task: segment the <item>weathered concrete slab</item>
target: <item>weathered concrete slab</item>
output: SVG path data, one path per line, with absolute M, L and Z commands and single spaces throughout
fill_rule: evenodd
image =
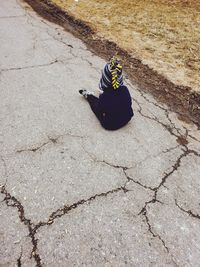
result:
M 11 17 L 15 17 L 24 16 L 25 14 L 25 13 L 24 9 L 21 8 L 19 4 L 18 5 L 16 0 L 11 0 L 9 1 L 5 0 L 1 0 L 0 11 L 0 19 L 5 19 Z M 2 21 L 1 22 L 2 24 Z
M 154 155 L 150 156 L 144 160 L 134 164 L 134 166 L 126 171 L 127 175 L 132 179 L 139 182 L 148 187 L 154 188 L 158 186 L 161 182 L 164 175 L 172 170 L 172 166 L 176 163 L 177 159 L 182 153 L 181 148 L 177 147 L 179 148 L 172 148 L 172 150 L 167 150 L 157 155 Z
M 0 195 L 1 232 L 0 241 L 0 265 L 7 266 L 95 266 L 197 266 L 200 255 L 200 241 L 198 235 L 200 225 L 199 194 L 199 180 L 200 132 L 193 126 L 179 121 L 176 114 L 170 112 L 166 106 L 162 106 L 126 79 L 133 99 L 134 119 L 124 128 L 114 132 L 105 131 L 100 125 L 84 99 L 77 93 L 80 88 L 86 88 L 98 94 L 97 87 L 102 68 L 106 61 L 91 53 L 82 42 L 56 25 L 43 20 L 21 2 L 2 0 L 0 4 L 1 65 L 0 80 Z
M 192 210 L 194 214 L 200 214 L 199 195 L 200 197 L 200 181 L 199 177 L 200 169 L 200 158 L 196 156 L 191 154 L 186 158 L 182 158 L 180 164 L 180 168 L 170 176 L 167 180 L 165 184 L 166 187 L 159 192 L 158 197 L 162 202 L 169 204 L 176 204 L 186 211 Z
M 169 252 L 175 260 L 177 266 L 199 266 L 200 240 L 199 235 L 197 234 L 200 230 L 199 220 L 191 217 L 183 212 L 177 207 L 174 205 L 166 205 L 156 204 L 148 209 L 148 215 L 149 221 L 152 227 L 152 231 L 161 236 L 165 240 L 165 244 Z
M 1 220 L 0 235 L 0 244 L 1 242 L 0 251 L 0 266 L 12 267 L 15 266 L 31 266 L 29 267 L 35 266 L 35 262 L 33 258 L 31 259 L 32 244 L 31 243 L 26 226 L 21 223 L 17 210 L 14 208 L 8 207 L 0 202 L 0 216 Z M 12 204 L 10 201 L 8 205 Z
M 58 209 L 65 204 L 70 205 L 82 199 L 86 199 L 94 195 L 124 186 L 127 180 L 122 170 L 111 167 L 103 163 L 99 163 L 92 160 L 84 151 L 82 147 L 82 138 L 67 135 L 57 139 L 54 143 L 48 139 L 47 144 L 38 149 L 34 152 L 34 147 L 29 150 L 22 150 L 12 157 L 7 158 L 8 179 L 6 187 L 8 191 L 22 202 L 26 211 L 26 215 L 36 223 L 40 221 L 46 221 L 52 212 Z
M 54 266 L 55 260 L 61 266 L 152 266 L 176 266 L 158 238 L 153 238 L 146 224 L 137 214 L 141 208 L 145 200 L 147 200 L 145 190 L 136 185 L 132 187 L 132 191 L 125 194 L 121 192 L 107 197 L 107 199 L 97 199 L 89 205 L 78 208 L 56 222 L 56 223 L 49 227 L 44 227 L 42 231 L 38 233 L 39 245 L 39 250 L 42 256 L 42 263 L 46 266 Z M 52 248 L 56 242 L 56 250 L 52 250 Z M 49 249 L 46 250 L 46 244 Z

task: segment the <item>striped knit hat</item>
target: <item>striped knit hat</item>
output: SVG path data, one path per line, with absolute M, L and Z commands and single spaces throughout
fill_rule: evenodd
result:
M 100 78 L 99 88 L 102 90 L 109 88 L 113 88 L 115 90 L 119 88 L 123 83 L 122 67 L 119 60 L 113 57 L 105 66 L 103 70 L 101 80 Z

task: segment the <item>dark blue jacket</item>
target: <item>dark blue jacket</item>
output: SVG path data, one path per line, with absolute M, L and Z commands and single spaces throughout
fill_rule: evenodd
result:
M 134 114 L 133 115 L 132 104 L 132 100 L 129 92 L 127 87 L 126 86 L 122 86 L 115 90 L 113 90 L 113 89 L 102 93 L 99 98 L 99 108 L 103 115 L 102 122 L 101 120 L 102 126 L 106 129 L 111 130 L 115 130 L 120 128 L 122 127 L 129 122 Z

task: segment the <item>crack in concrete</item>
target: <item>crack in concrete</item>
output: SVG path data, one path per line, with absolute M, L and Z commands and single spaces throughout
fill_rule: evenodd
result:
M 104 160 L 101 161 L 97 160 L 93 160 L 98 163 L 103 163 L 111 167 L 119 169 L 123 169 L 121 170 L 123 171 L 125 178 L 126 176 L 127 182 L 131 181 L 139 185 L 144 188 L 149 190 L 153 190 L 154 189 L 143 184 L 138 181 L 137 181 L 130 177 L 128 175 L 126 172 L 127 170 L 132 168 L 133 167 L 128 167 L 117 165 L 112 164 Z
M 38 151 L 48 144 L 52 143 L 53 144 L 57 144 L 59 139 L 66 136 L 69 136 L 77 138 L 87 138 L 87 137 L 76 135 L 68 133 L 60 135 L 59 135 L 56 137 L 52 137 L 48 136 L 48 141 L 45 142 L 38 146 L 34 146 L 30 148 L 20 149 L 16 151 L 16 153 L 29 152 L 36 152 Z
M 172 175 L 174 172 L 178 170 L 178 169 L 181 165 L 181 160 L 185 157 L 192 153 L 194 154 L 194 152 L 195 151 L 191 150 L 186 149 L 188 150 L 183 150 L 183 152 L 177 159 L 175 163 L 172 167 L 172 170 L 167 173 L 165 173 L 161 180 L 161 181 L 158 186 L 150 189 L 154 191 L 154 195 L 152 199 L 152 200 L 149 201 L 145 203 L 145 205 L 139 213 L 139 215 L 144 213 L 146 210 L 148 205 L 152 203 L 159 202 L 158 198 L 157 200 L 157 195 L 159 190 L 166 182 L 168 177 Z
M 97 160 L 94 162 L 103 163 L 111 167 L 115 168 L 122 169 L 123 173 L 129 183 L 129 181 L 135 182 L 134 183 L 139 185 L 144 188 L 149 190 L 153 190 L 154 189 L 143 184 L 138 181 L 137 181 L 127 175 L 129 174 L 125 173 L 127 172 L 125 171 L 129 169 L 133 167 L 126 167 L 112 164 L 105 161 L 106 160 L 100 161 Z
M 85 58 L 82 56 L 81 58 L 82 60 L 87 62 L 92 69 L 96 71 L 99 75 L 101 74 L 101 70 L 93 65 L 92 61 L 91 63 L 87 58 Z
M 165 115 L 170 124 L 174 126 L 173 127 L 177 132 L 180 136 L 182 135 L 180 131 L 180 128 L 177 128 L 174 122 L 173 123 L 169 116 L 170 114 L 171 109 L 168 107 L 169 108 L 165 108 L 157 103 L 153 101 L 152 101 L 149 99 L 148 98 L 144 92 L 138 88 L 137 89 L 137 90 L 140 94 L 142 98 L 143 98 L 149 103 L 157 107 L 165 112 Z M 182 128 L 185 128 L 185 132 L 186 131 L 184 135 L 186 137 L 187 137 L 188 131 L 189 130 L 185 127 Z M 177 113 L 180 115 L 182 114 Z
M 74 52 L 73 54 L 73 49 L 74 49 L 73 45 L 67 43 L 61 38 L 57 38 L 55 34 L 52 33 L 52 34 L 47 30 L 49 29 L 46 29 L 46 33 L 52 38 L 53 38 L 54 41 L 59 42 L 68 47 L 69 49 L 68 51 L 71 56 L 72 57 L 67 58 L 68 61 L 74 59 L 72 58 L 77 58 L 77 56 Z M 65 62 L 63 60 L 59 59 L 61 63 L 65 64 Z M 49 54 L 50 56 L 52 55 L 50 54 Z M 67 62 L 68 64 L 70 63 L 68 62 Z
M 165 108 L 157 103 L 153 101 L 152 101 L 149 99 L 148 98 L 145 94 L 146 93 L 144 93 L 138 88 L 137 88 L 140 94 L 148 103 L 152 104 L 162 110 L 166 112 L 168 112 L 168 110 L 169 109 Z
M 49 217 L 48 221 L 44 222 L 40 222 L 33 228 L 34 233 L 36 233 L 39 228 L 46 225 L 50 225 L 53 224 L 56 219 L 61 217 L 66 214 L 67 214 L 71 211 L 77 208 L 81 205 L 91 203 L 89 202 L 93 201 L 98 198 L 106 197 L 111 194 L 116 193 L 120 191 L 126 193 L 130 190 L 126 189 L 125 185 L 122 186 L 117 188 L 109 191 L 94 195 L 87 199 L 83 199 L 76 202 L 69 206 L 67 205 L 65 205 L 61 208 L 52 213 Z
M 33 28 L 38 28 L 42 30 L 44 30 L 44 28 L 38 25 L 34 25 L 33 21 L 36 19 L 36 15 L 38 19 L 39 18 L 36 14 L 36 13 L 27 12 L 27 11 L 26 7 L 23 6 L 24 2 L 23 5 L 20 1 L 18 4 L 20 5 L 23 10 L 24 8 L 26 13 L 25 14 L 27 20 L 27 24 L 28 24 Z M 46 24 L 44 20 L 40 19 L 40 22 L 46 25 L 51 26 L 47 24 L 47 22 Z M 30 7 L 30 5 L 27 6 Z M 18 0 L 17 1 L 18 3 Z
M 187 148 L 188 153 L 193 154 L 198 157 L 200 157 L 200 153 L 199 153 L 196 151 L 192 149 L 189 149 Z
M 167 108 L 165 108 L 157 103 L 149 100 L 147 96 L 146 96 L 144 92 L 142 92 L 142 89 L 141 91 L 137 85 L 136 87 L 137 88 L 136 90 L 140 93 L 141 97 L 145 99 L 148 103 L 152 104 L 160 109 L 164 111 L 168 111 Z M 131 87 L 133 87 L 131 83 L 129 82 L 128 77 L 124 77 L 126 78 L 126 83 Z
M 143 184 L 138 181 L 135 180 L 127 175 L 126 170 L 130 169 L 133 167 L 128 167 L 117 165 L 112 164 L 104 160 L 100 160 L 102 161 L 95 159 L 92 158 L 94 162 L 98 163 L 102 163 L 114 168 L 118 169 L 122 169 L 123 172 L 125 177 L 126 177 L 127 181 L 127 182 L 131 181 L 139 185 L 144 188 L 149 190 L 153 190 L 154 189 Z M 87 153 L 89 154 L 88 151 Z
M 167 110 L 169 109 L 163 107 L 157 103 L 154 102 L 149 100 L 142 91 L 138 88 L 137 89 L 137 90 L 144 99 L 149 103 L 157 107 L 165 112 L 165 115 L 170 125 L 164 123 L 160 121 L 159 121 L 158 117 L 154 116 L 152 117 L 143 113 L 141 105 L 142 105 L 138 100 L 133 97 L 132 98 L 133 101 L 138 105 L 139 109 L 137 110 L 141 116 L 154 121 L 161 125 L 163 127 L 172 135 L 177 138 L 178 139 L 176 139 L 179 144 L 183 145 L 183 146 L 188 144 L 187 135 L 188 137 L 188 131 L 186 127 L 184 127 L 185 129 L 185 133 L 183 136 L 182 133 L 181 134 L 180 129 L 176 127 L 175 123 L 173 122 L 172 121 L 170 117 L 170 110 Z M 172 130 L 176 130 L 177 134 L 173 132 L 175 131 Z
M 188 214 L 190 216 L 196 219 L 199 219 L 200 221 L 200 215 L 198 214 L 196 214 L 190 210 L 186 210 L 178 204 L 177 199 L 175 199 L 175 203 L 178 208 L 183 212 Z
M 122 169 L 123 172 L 125 177 L 127 180 L 127 182 L 131 181 L 137 184 L 146 189 L 153 190 L 153 188 L 149 187 L 145 185 L 144 185 L 138 181 L 136 181 L 128 176 L 126 172 L 126 170 L 130 169 L 133 167 L 129 167 L 120 165 L 116 165 L 108 162 L 104 160 L 100 160 L 96 159 L 94 155 L 91 155 L 85 148 L 83 144 L 82 147 L 85 153 L 91 158 L 93 162 L 98 163 L 102 163 L 108 165 L 110 167 L 118 169 Z
M 123 169 L 124 174 L 126 177 L 128 181 L 130 181 L 134 182 L 134 183 L 139 185 L 144 188 L 149 190 L 154 191 L 153 187 L 148 186 L 143 184 L 137 180 L 135 180 L 127 175 L 126 171 L 124 170 Z
M 155 192 L 154 193 L 153 198 L 149 201 L 146 202 L 144 206 L 138 214 L 139 215 L 143 215 L 147 224 L 149 231 L 155 239 L 155 237 L 158 237 L 160 239 L 163 245 L 169 254 L 169 250 L 164 241 L 159 235 L 153 232 L 152 227 L 150 223 L 150 221 L 148 217 L 147 207 L 157 202 L 163 204 L 163 203 L 158 200 L 157 197 L 158 192 L 161 187 L 164 186 L 165 182 L 166 182 L 168 177 L 172 175 L 174 172 L 178 170 L 178 169 L 181 165 L 181 160 L 186 157 L 190 154 L 196 154 L 196 151 L 195 151 L 187 149 L 185 150 L 183 150 L 183 152 L 177 159 L 175 163 L 172 167 L 172 170 L 167 173 L 164 174 L 160 183 L 157 187 L 152 188 L 148 188 Z
M 160 121 L 159 120 L 156 116 L 152 117 L 147 115 L 142 112 L 142 108 L 141 105 L 136 99 L 132 98 L 134 102 L 138 105 L 139 109 L 137 110 L 141 116 L 153 121 L 159 124 L 173 136 L 177 138 L 176 139 L 177 143 L 184 147 L 184 148 L 189 149 L 187 148 L 188 142 L 187 138 L 188 136 L 188 132 L 187 129 L 185 135 L 180 134 L 180 129 L 176 128 L 174 123 L 172 121 L 173 126 L 166 124 Z M 174 133 L 173 130 L 173 129 L 177 129 L 175 130 L 179 133 L 178 134 Z M 170 117 L 169 120 L 171 121 Z M 198 154 L 198 152 L 195 153 Z M 195 152 L 194 149 L 193 151 Z
M 176 163 L 173 167 L 172 171 L 166 174 L 165 174 L 160 183 L 157 187 L 151 187 L 144 184 L 143 184 L 137 180 L 135 180 L 129 176 L 126 172 L 128 170 L 132 168 L 133 168 L 133 166 L 127 167 L 128 166 L 117 165 L 110 163 L 104 160 L 100 160 L 96 159 L 94 155 L 91 155 L 85 148 L 83 144 L 82 147 L 85 153 L 91 158 L 93 162 L 106 164 L 107 165 L 113 168 L 122 169 L 123 172 L 128 182 L 131 181 L 137 184 L 146 189 L 156 192 L 156 196 L 157 194 L 156 190 L 157 191 L 162 185 L 163 187 L 166 180 L 173 172 L 176 167 L 178 168 L 180 166 L 176 166 L 176 164 L 180 164 L 179 160 L 180 162 L 182 158 L 182 157 L 187 156 L 184 154 L 188 154 L 192 153 L 197 156 L 197 152 L 193 150 L 189 150 L 186 146 L 187 149 L 183 151 L 185 152 L 180 156 L 180 159 L 178 159 L 178 163 Z M 176 145 L 178 146 L 172 147 L 155 155 L 153 156 L 155 156 L 159 155 L 163 153 L 167 153 L 174 150 L 175 149 L 181 145 Z M 146 157 L 145 159 L 140 162 L 142 162 L 146 160 Z M 139 161 L 138 165 L 140 163 Z
M 25 217 L 25 213 L 24 208 L 20 201 L 9 193 L 6 189 L 5 185 L 1 187 L 1 195 L 2 193 L 5 197 L 3 201 L 5 201 L 5 202 L 8 207 L 12 207 L 17 208 L 19 217 L 21 222 L 28 228 L 29 234 L 30 239 L 31 237 L 31 243 L 32 241 L 33 248 L 31 252 L 31 258 L 32 256 L 35 260 L 36 264 L 37 267 L 41 267 L 41 260 L 40 256 L 37 252 L 37 240 L 33 232 L 33 225 L 30 219 L 28 219 Z M 18 261 L 21 262 L 21 261 L 22 260 Z
M 162 243 L 167 252 L 169 253 L 169 249 L 166 245 L 164 240 L 163 240 L 159 234 L 155 234 L 152 229 L 152 227 L 150 223 L 149 219 L 147 215 L 147 211 L 146 210 L 143 214 L 145 218 L 146 223 L 148 227 L 148 231 L 152 234 L 153 238 L 158 238 Z
M 35 65 L 27 66 L 20 67 L 8 68 L 1 69 L 1 72 L 6 72 L 10 71 L 19 70 L 29 69 L 43 67 L 49 66 L 60 62 L 60 61 L 56 59 L 54 60 L 53 61 L 48 63 Z
M 177 128 L 175 124 L 170 117 L 170 115 L 169 110 L 165 110 L 165 113 L 166 117 L 170 123 L 173 127 L 173 129 L 175 129 L 179 135 L 179 136 L 183 136 L 182 135 L 179 128 Z M 187 136 L 187 130 L 184 135 L 186 138 Z
M 85 149 L 84 145 L 82 145 L 82 147 L 84 151 L 92 160 L 93 161 L 97 163 L 103 163 L 111 167 L 119 169 L 122 169 L 125 176 L 128 181 L 132 181 L 137 184 L 141 186 L 146 189 L 148 189 L 154 192 L 157 187 L 154 188 L 154 187 L 147 186 L 132 178 L 125 172 L 128 170 L 134 168 L 134 166 L 128 166 L 130 167 L 119 165 L 113 164 L 104 160 L 100 160 L 96 159 L 96 157 L 90 153 Z M 176 145 L 176 146 L 169 148 L 165 150 L 154 155 L 152 155 L 152 157 L 156 157 L 162 154 L 163 153 L 168 153 L 174 150 L 180 146 L 181 145 Z M 191 153 L 198 155 L 196 151 L 192 150 L 189 150 L 186 146 L 186 150 L 188 154 Z M 144 159 L 137 163 L 137 165 L 146 160 L 150 157 L 149 156 L 145 158 Z M 167 178 L 166 176 L 165 180 Z M 159 186 L 160 188 L 160 183 Z
M 164 185 L 168 177 L 174 173 L 180 166 L 182 158 L 186 157 L 190 152 L 187 151 L 189 150 L 185 150 L 183 153 L 183 154 L 180 155 L 173 166 L 172 165 L 172 170 L 170 172 L 166 173 L 165 174 L 162 178 L 161 182 L 160 183 L 157 187 L 153 188 L 153 189 L 156 193 L 155 197 L 157 197 L 157 193 L 160 188 L 160 187 Z
M 21 267 L 22 265 L 21 260 L 23 251 L 21 246 L 21 250 L 19 258 L 17 260 L 17 267 Z
M 125 193 L 129 191 L 126 187 L 126 182 L 125 184 L 117 188 L 110 190 L 109 191 L 100 193 L 90 197 L 87 199 L 83 199 L 76 202 L 70 205 L 65 205 L 61 208 L 60 208 L 50 214 L 48 221 L 44 222 L 40 222 L 37 224 L 33 224 L 30 219 L 25 218 L 25 213 L 24 208 L 20 201 L 9 193 L 6 189 L 5 185 L 1 187 L 1 193 L 5 196 L 3 201 L 5 201 L 5 202 L 8 207 L 12 207 L 17 208 L 19 217 L 21 222 L 27 227 L 29 232 L 29 236 L 31 239 L 32 245 L 33 247 L 31 253 L 31 257 L 33 257 L 36 263 L 36 267 L 42 267 L 41 258 L 38 252 L 38 240 L 35 236 L 37 232 L 37 231 L 40 227 L 47 226 L 53 224 L 56 219 L 61 217 L 82 205 L 90 203 L 98 198 L 107 197 L 107 196 L 121 191 Z M 21 254 L 17 261 L 19 267 L 20 265 L 21 267 L 21 256 L 22 258 Z
M 176 149 L 181 145 L 179 144 L 175 146 L 167 149 L 158 154 L 159 155 L 163 153 L 165 154 L 172 151 Z
M 37 147 L 24 149 L 18 150 L 17 149 L 16 153 L 29 152 L 27 151 L 32 152 L 36 152 L 46 145 L 50 143 L 50 141 L 46 142 Z
M 48 29 L 46 31 L 48 35 L 54 39 L 54 40 L 63 44 L 68 47 L 73 49 L 74 48 L 73 45 L 66 43 L 62 38 L 58 38 L 54 35 L 50 33 Z M 73 57 L 77 57 L 74 53 L 73 55 L 72 53 Z M 57 34 L 58 35 L 60 35 L 59 31 Z M 72 51 L 71 49 L 70 52 Z
M 52 33 L 53 34 L 50 33 L 48 29 L 46 31 L 48 35 L 56 41 L 61 43 L 70 48 L 72 49 L 69 49 L 71 54 L 72 54 L 73 57 L 77 57 L 72 51 L 72 50 L 74 47 L 70 44 L 66 43 L 62 38 L 57 38 L 57 36 Z M 60 35 L 59 31 L 57 34 L 58 35 Z
M 132 100 L 138 105 L 139 109 L 137 110 L 141 116 L 153 121 L 154 121 L 159 124 L 172 135 L 176 137 L 178 139 L 182 138 L 182 139 L 184 138 L 185 140 L 185 136 L 180 135 L 176 134 L 173 132 L 173 128 L 175 129 L 177 128 L 175 128 L 170 125 L 164 123 L 160 121 L 159 120 L 156 116 L 151 117 L 151 116 L 144 114 L 142 110 L 141 103 L 139 103 L 139 101 L 132 97 Z M 185 141 L 186 145 L 188 142 Z
M 118 169 L 122 169 L 124 171 L 131 168 L 132 167 L 127 167 L 118 165 L 112 164 L 104 160 L 100 160 L 94 159 L 96 160 L 92 160 L 97 163 L 102 163 L 114 168 Z
M 70 44 L 66 43 L 62 38 L 57 38 L 55 35 L 51 34 L 47 29 L 47 34 L 51 37 L 56 41 L 61 43 L 70 48 L 69 51 L 73 58 L 77 58 L 77 56 L 80 60 L 81 59 L 89 64 L 89 66 L 93 69 L 99 74 L 101 73 L 100 69 L 96 67 L 94 67 L 93 63 L 88 60 L 88 59 L 84 57 L 79 55 L 78 57 L 73 51 L 74 47 Z M 87 48 L 79 47 L 80 48 L 75 48 L 77 49 L 85 51 L 89 51 L 90 52 Z
M 189 137 L 194 140 L 200 143 L 200 140 L 199 140 L 195 137 L 190 134 L 188 134 Z

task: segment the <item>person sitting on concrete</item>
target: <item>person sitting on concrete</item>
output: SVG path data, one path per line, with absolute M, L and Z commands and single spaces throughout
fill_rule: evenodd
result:
M 119 60 L 112 58 L 105 66 L 102 73 L 102 76 L 100 80 L 99 87 L 103 92 L 98 98 L 91 93 L 86 90 L 79 90 L 79 93 L 84 96 L 84 97 L 89 103 L 92 110 L 93 111 L 103 127 L 108 130 L 116 130 L 124 126 L 130 121 L 133 116 L 132 104 L 132 100 L 128 89 L 123 83 L 122 67 Z

